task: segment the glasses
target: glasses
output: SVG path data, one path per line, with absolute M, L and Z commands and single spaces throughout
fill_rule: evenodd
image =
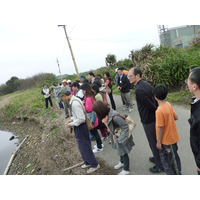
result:
M 131 78 L 136 75 L 128 75 L 128 78 Z

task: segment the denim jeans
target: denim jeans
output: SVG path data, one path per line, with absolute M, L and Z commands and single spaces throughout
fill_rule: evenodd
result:
M 59 103 L 59 107 L 64 109 L 63 103 L 60 101 Z

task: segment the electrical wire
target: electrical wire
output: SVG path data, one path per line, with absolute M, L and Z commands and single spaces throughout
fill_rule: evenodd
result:
M 69 40 L 77 41 L 88 42 L 93 42 L 108 43 L 125 43 L 136 42 L 140 42 L 150 40 L 159 40 L 159 38 L 155 37 L 150 38 L 146 38 L 132 39 L 97 39 L 83 38 L 69 37 Z

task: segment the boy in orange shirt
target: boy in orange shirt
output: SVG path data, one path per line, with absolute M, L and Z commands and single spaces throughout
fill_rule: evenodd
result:
M 171 104 L 170 103 L 165 101 L 165 97 L 166 98 L 168 93 L 167 89 L 163 84 L 162 86 L 161 84 L 156 86 L 153 90 L 153 92 L 154 96 L 157 101 L 159 106 L 157 110 L 156 111 L 156 129 L 157 145 L 156 145 L 159 150 L 160 157 L 165 171 L 167 175 L 181 175 L 181 162 L 178 153 L 177 154 L 178 148 L 177 143 L 180 139 L 178 133 L 176 125 L 175 120 L 178 120 L 178 117 L 175 112 Z

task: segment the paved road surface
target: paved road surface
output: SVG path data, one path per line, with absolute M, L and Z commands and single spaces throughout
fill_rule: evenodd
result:
M 133 137 L 134 139 L 135 145 L 129 155 L 130 161 L 130 170 L 132 175 L 153 175 L 149 170 L 149 168 L 154 166 L 153 163 L 149 162 L 149 158 L 152 154 L 144 131 L 141 123 L 135 99 L 134 100 L 134 111 L 129 115 L 136 121 L 137 125 L 133 133 Z M 190 115 L 190 110 L 179 106 L 173 106 L 175 111 L 180 119 L 176 123 L 180 138 L 180 140 L 178 143 L 179 150 L 178 151 L 181 160 L 182 166 L 182 175 L 196 175 L 197 173 L 196 169 L 193 155 L 191 151 L 189 140 L 189 128 L 188 119 Z M 115 166 L 119 161 L 119 157 L 117 154 L 116 150 L 112 149 L 111 145 L 109 144 L 109 140 L 104 141 L 104 149 L 102 152 L 95 154 L 96 158 L 100 157 L 107 161 L 108 165 Z M 120 96 L 116 95 L 114 97 L 117 109 L 120 114 L 125 114 L 126 112 L 122 110 L 123 108 Z M 94 141 L 92 141 L 92 145 L 95 145 L 97 143 Z M 158 175 L 165 175 L 165 173 L 161 173 Z

